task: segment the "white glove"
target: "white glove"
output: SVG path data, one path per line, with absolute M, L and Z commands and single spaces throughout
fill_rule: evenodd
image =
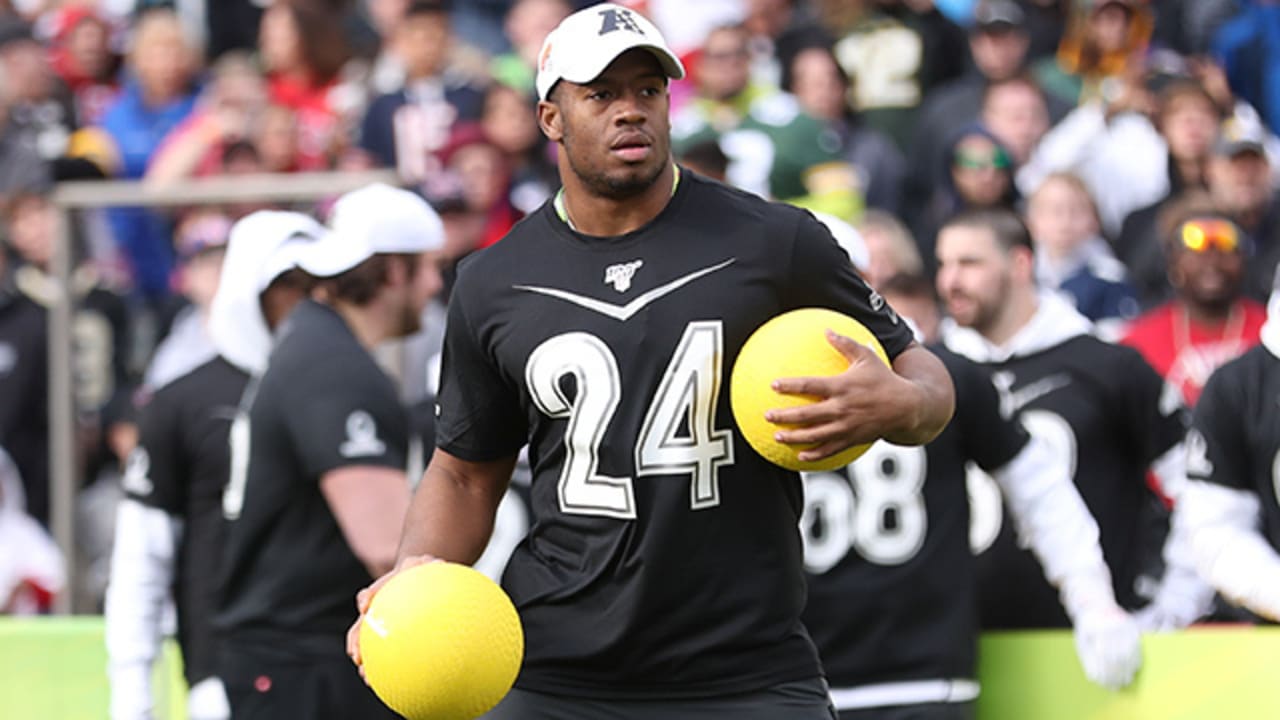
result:
M 1132 615 L 1143 632 L 1171 632 L 1187 627 L 1208 613 L 1212 606 L 1214 590 L 1189 568 L 1180 566 L 1171 566 L 1167 569 L 1156 596 L 1151 603 Z
M 227 720 L 230 716 L 229 704 L 224 687 L 219 678 L 215 677 L 209 677 L 193 685 L 188 693 L 187 706 L 189 720 Z
M 1141 633 L 1133 617 L 1116 605 L 1103 605 L 1078 614 L 1074 627 L 1074 636 L 1077 652 L 1086 676 L 1090 681 L 1112 690 L 1118 690 L 1131 683 L 1142 663 Z
M 148 663 L 123 664 L 119 663 L 110 666 L 110 688 L 109 715 L 112 720 L 150 720 L 154 717 L 150 678 L 151 669 Z

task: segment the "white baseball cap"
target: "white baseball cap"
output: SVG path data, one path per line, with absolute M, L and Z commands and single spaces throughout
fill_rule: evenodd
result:
M 298 261 L 299 267 L 315 277 L 333 277 L 353 268 L 376 254 L 411 254 L 440 249 L 445 239 L 443 223 L 437 214 L 421 196 L 409 191 L 377 183 L 347 193 L 337 200 L 330 216 L 327 233 L 318 241 L 308 246 Z
M 602 3 L 581 10 L 565 18 L 546 38 L 539 53 L 535 85 L 540 99 L 546 100 L 553 86 L 562 79 L 581 84 L 595 79 L 620 55 L 630 49 L 641 48 L 648 50 L 656 57 L 669 77 L 679 79 L 685 76 L 684 67 L 656 27 L 639 12 L 611 3 Z

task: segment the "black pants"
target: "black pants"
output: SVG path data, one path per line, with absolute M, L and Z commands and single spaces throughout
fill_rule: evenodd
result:
M 973 720 L 975 713 L 973 703 L 930 703 L 916 705 L 873 708 L 839 711 L 839 720 Z
M 303 660 L 262 649 L 225 648 L 220 667 L 230 706 L 232 720 L 391 720 L 401 717 L 386 707 L 364 683 L 357 670 L 345 655 L 328 658 Z
M 711 699 L 679 700 L 613 701 L 563 697 L 515 689 L 491 712 L 483 716 L 482 720 L 758 720 L 835 720 L 836 714 L 829 701 L 825 681 L 816 679 L 786 683 L 763 691 Z

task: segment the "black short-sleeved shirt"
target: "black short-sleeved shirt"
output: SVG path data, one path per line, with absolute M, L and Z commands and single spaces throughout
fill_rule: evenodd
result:
M 184 670 L 190 684 L 215 674 L 214 632 L 211 623 L 217 600 L 216 573 L 223 537 L 221 501 L 230 466 L 229 431 L 249 376 L 245 372 L 218 356 L 158 390 L 141 412 L 139 445 L 130 457 L 122 483 L 128 497 L 183 521 L 184 530 L 177 554 L 174 594 L 178 613 L 178 640 L 183 652 Z
M 819 650 L 829 681 L 836 688 L 902 681 L 975 677 L 975 644 L 978 632 L 976 568 L 969 547 L 969 503 L 967 497 L 965 463 L 972 461 L 990 472 L 1004 466 L 1024 448 L 1029 436 L 1020 424 L 1001 415 L 998 397 L 987 373 L 979 366 L 942 348 L 935 349 L 954 380 L 957 407 L 953 420 L 941 434 L 925 447 L 903 447 L 880 441 L 854 463 L 838 471 L 806 474 L 806 508 L 802 524 L 810 597 L 803 618 Z
M 8 285 L 8 280 L 0 269 L 0 445 L 11 457 L 21 476 L 26 497 L 26 509 L 30 515 L 46 525 L 49 521 L 49 427 L 48 404 L 48 321 L 45 309 Z
M 1262 532 L 1274 548 L 1280 551 L 1280 359 L 1264 346 L 1258 346 L 1220 368 L 1211 376 L 1193 412 L 1193 428 L 1188 437 L 1188 475 L 1191 479 L 1216 483 L 1232 489 L 1257 493 L 1262 509 Z
M 1111 572 L 1118 602 L 1131 610 L 1144 604 L 1135 586 L 1146 562 L 1159 557 L 1161 537 L 1148 535 L 1144 524 L 1149 505 L 1157 502 L 1145 479 L 1151 463 L 1184 439 L 1188 419 L 1179 401 L 1167 391 L 1164 381 L 1133 348 L 1109 344 L 1089 335 L 1079 335 L 1047 349 L 991 366 L 993 380 L 1007 410 L 1019 413 L 1028 430 L 1044 438 L 1071 469 L 1074 482 L 1099 527 L 1102 552 Z M 1003 520 L 1004 508 L 995 504 L 989 517 L 977 517 L 975 535 L 981 537 L 978 558 L 982 621 L 985 628 L 1069 627 L 1057 590 L 1049 584 L 1031 552 L 1018 546 L 1013 527 Z
M 467 461 L 512 456 L 528 441 L 532 472 L 532 528 L 507 567 L 503 583 L 521 613 L 527 639 L 525 664 L 517 684 L 530 690 L 594 697 L 708 696 L 756 689 L 820 673 L 816 654 L 799 618 L 805 595 L 798 521 L 803 507 L 799 475 L 771 465 L 750 449 L 734 426 L 728 399 L 729 374 L 743 342 L 756 327 L 782 311 L 809 306 L 831 307 L 857 317 L 878 335 L 892 358 L 911 343 L 910 332 L 854 272 L 848 258 L 814 217 L 686 173 L 670 203 L 654 220 L 625 237 L 589 238 L 572 232 L 547 205 L 517 225 L 505 239 L 464 262 L 451 300 L 444 347 L 436 446 Z
M 320 488 L 322 475 L 340 467 L 367 465 L 404 469 L 407 461 L 408 421 L 391 380 L 361 346 L 336 311 L 312 301 L 303 301 L 287 319 L 265 375 L 247 391 L 248 415 L 232 429 L 233 468 L 222 508 L 229 521 L 222 569 L 223 595 L 217 623 L 236 640 L 270 641 L 284 636 L 299 653 L 343 654 L 346 631 L 353 618 L 353 596 L 372 579 L 348 546 Z M 248 458 L 241 474 L 236 457 Z

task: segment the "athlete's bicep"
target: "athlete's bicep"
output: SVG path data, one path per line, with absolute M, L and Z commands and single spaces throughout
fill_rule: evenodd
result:
M 404 471 L 376 465 L 347 465 L 330 470 L 321 476 L 320 488 L 348 544 L 356 556 L 368 569 L 372 577 L 377 577 L 388 571 L 394 566 L 401 528 L 409 503 L 409 487 Z

